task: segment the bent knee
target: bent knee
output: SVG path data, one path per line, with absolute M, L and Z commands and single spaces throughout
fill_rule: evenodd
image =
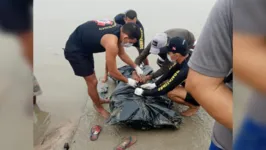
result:
M 167 97 L 171 99 L 171 98 L 176 96 L 175 92 L 176 94 L 175 90 L 173 90 L 167 93 Z

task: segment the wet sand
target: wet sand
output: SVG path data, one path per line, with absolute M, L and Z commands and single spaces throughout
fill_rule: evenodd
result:
M 42 73 L 38 74 L 38 69 L 36 69 L 36 75 L 44 92 L 42 96 L 38 97 L 38 107 L 35 105 L 36 118 L 37 121 L 34 126 L 35 144 L 37 149 L 51 149 L 51 145 L 56 150 L 61 147 L 65 141 L 71 141 L 75 143 L 71 145 L 74 150 L 90 149 L 95 150 L 100 149 L 107 150 L 117 145 L 122 137 L 132 135 L 137 136 L 138 140 L 137 144 L 132 149 L 144 150 L 149 149 L 160 150 L 166 147 L 170 150 L 173 149 L 184 149 L 191 150 L 200 148 L 207 149 L 209 145 L 213 120 L 202 108 L 194 117 L 185 117 L 179 130 L 169 130 L 169 129 L 145 131 L 137 131 L 132 129 L 116 126 L 109 126 L 104 124 L 103 118 L 98 115 L 93 108 L 91 100 L 88 98 L 85 84 L 83 80 L 75 77 L 71 73 L 63 75 L 65 77 L 51 77 L 55 74 Z M 89 136 L 90 128 L 95 124 L 103 125 L 103 130 L 98 141 L 94 142 L 89 141 Z M 70 72 L 71 68 L 66 63 L 61 54 L 56 55 L 52 53 L 50 58 L 58 58 L 57 62 L 61 62 L 63 64 L 53 65 L 54 69 L 54 72 L 60 74 L 64 67 L 69 70 L 65 72 Z M 111 81 L 109 81 L 110 89 L 113 89 L 114 85 Z M 72 132 L 76 132 L 71 140 Z M 187 108 L 180 107 L 182 110 Z M 67 78 L 62 81 L 61 78 Z M 108 105 L 104 106 L 108 109 Z M 177 112 L 179 107 L 176 107 Z M 41 142 L 43 145 L 39 146 Z M 42 82 L 44 80 L 47 82 Z
M 43 92 L 41 96 L 37 97 L 37 103 L 39 108 L 35 107 L 34 142 L 36 150 L 47 149 L 52 149 L 57 150 L 62 148 L 65 141 L 72 141 L 72 150 L 81 150 L 85 149 L 96 150 L 100 149 L 105 150 L 111 149 L 118 144 L 122 137 L 130 135 L 136 135 L 139 141 L 131 149 L 145 150 L 148 149 L 159 150 L 163 149 L 170 150 L 179 149 L 186 150 L 207 149 L 209 145 L 213 120 L 202 108 L 195 116 L 184 118 L 183 124 L 179 130 L 171 130 L 165 129 L 161 130 L 141 131 L 137 131 L 124 127 L 104 125 L 104 120 L 96 113 L 92 107 L 92 103 L 87 94 L 87 89 L 83 79 L 75 76 L 69 64 L 64 58 L 62 49 L 69 35 L 79 24 L 91 19 L 112 18 L 118 13 L 130 8 L 136 9 L 145 28 L 146 38 L 146 46 L 156 32 L 161 32 L 170 28 L 186 28 L 192 31 L 198 37 L 210 10 L 214 2 L 210 0 L 200 1 L 193 0 L 187 1 L 140 1 L 136 1 L 129 7 L 126 1 L 94 1 L 93 6 L 91 3 L 83 1 L 58 0 L 54 1 L 43 0 L 35 3 L 34 29 L 35 35 L 34 55 L 35 59 L 35 68 L 34 72 Z M 96 67 L 96 74 L 99 79 L 103 75 L 104 69 L 105 53 L 94 55 Z M 104 127 L 99 139 L 95 142 L 89 141 L 89 135 L 90 127 L 98 123 Z M 153 68 L 157 69 L 156 61 L 157 57 L 153 56 L 149 56 L 150 63 Z M 138 54 L 134 48 L 129 48 L 127 51 L 134 60 Z M 150 16 L 155 14 L 160 20 L 151 20 Z M 125 65 L 118 58 L 117 60 L 119 67 Z M 154 7 L 147 12 L 146 6 L 152 5 Z M 105 7 L 100 4 L 105 2 Z M 174 9 L 178 13 L 172 13 Z M 110 4 L 115 7 L 109 8 Z M 188 11 L 188 13 L 179 13 Z M 193 1 L 193 6 L 190 5 Z M 103 13 L 102 9 L 106 10 Z

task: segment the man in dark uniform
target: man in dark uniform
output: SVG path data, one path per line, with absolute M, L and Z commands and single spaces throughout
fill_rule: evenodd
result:
M 174 63 L 169 69 L 168 73 L 164 74 L 161 78 L 154 83 L 148 83 L 141 86 L 141 88 L 137 88 L 136 87 L 135 93 L 136 95 L 143 96 L 158 96 L 167 94 L 168 97 L 175 102 L 185 105 L 189 107 L 189 109 L 184 112 L 182 112 L 182 115 L 186 116 L 190 116 L 196 113 L 200 106 L 197 102 L 185 89 L 185 80 L 186 80 L 189 68 L 187 64 L 191 55 L 191 54 L 188 48 L 188 44 L 186 40 L 184 38 L 176 37 L 171 39 L 168 46 L 164 48 L 164 49 L 168 51 L 168 58 Z M 147 89 L 149 90 L 143 90 L 142 88 Z
M 117 24 L 123 25 L 127 23 L 134 23 L 138 25 L 140 27 L 141 35 L 140 39 L 132 46 L 136 47 L 139 53 L 140 54 L 144 49 L 145 43 L 144 28 L 140 21 L 138 20 L 136 11 L 132 10 L 129 10 L 123 14 L 118 14 L 114 19 Z M 145 65 L 148 65 L 148 60 L 146 59 Z
M 139 53 L 139 54 L 144 50 L 145 42 L 144 28 L 140 21 L 138 20 L 136 11 L 132 10 L 129 10 L 124 13 L 121 13 L 116 16 L 115 15 L 114 21 L 118 24 L 123 25 L 127 23 L 133 23 L 137 24 L 140 28 L 140 32 L 141 34 L 140 38 L 137 42 L 132 45 L 135 47 L 136 47 Z M 108 78 L 108 72 L 106 67 L 106 72 L 104 77 L 103 82 L 106 82 Z M 145 65 L 148 65 L 148 59 L 145 59 L 144 62 Z
M 111 76 L 119 80 L 129 84 L 130 86 L 135 87 L 138 82 L 132 79 L 124 77 L 118 70 L 116 64 L 116 56 L 118 56 L 127 64 L 134 68 L 140 77 L 144 73 L 130 58 L 125 51 L 123 47 L 127 47 L 132 45 L 137 42 L 140 38 L 140 29 L 136 24 L 132 23 L 128 23 L 122 26 L 117 24 L 113 21 L 109 20 L 92 20 L 94 21 L 89 21 L 77 27 L 73 33 L 70 36 L 66 44 L 65 53 L 64 51 L 65 57 L 71 65 L 74 71 L 75 75 L 80 76 L 84 78 L 87 84 L 88 89 L 88 93 L 94 103 L 96 110 L 105 118 L 109 118 L 109 113 L 103 108 L 101 104 L 106 102 L 106 100 L 100 100 L 97 90 L 97 79 L 95 75 L 94 68 L 94 63 L 93 54 L 95 53 L 106 52 L 106 61 L 107 67 Z
M 163 51 L 164 47 L 168 44 L 170 39 L 175 37 L 179 37 L 183 38 L 187 41 L 188 45 L 188 49 L 194 49 L 196 41 L 194 36 L 193 33 L 185 29 L 179 28 L 174 28 L 172 29 L 166 30 L 165 32 L 156 34 L 152 40 L 149 44 L 136 59 L 135 62 L 138 66 L 139 65 L 151 54 L 158 55 L 157 63 L 159 66 L 161 68 L 150 75 L 149 75 L 145 77 L 144 82 L 148 80 L 155 79 L 159 77 L 168 72 L 168 68 L 173 64 L 167 59 L 167 51 Z

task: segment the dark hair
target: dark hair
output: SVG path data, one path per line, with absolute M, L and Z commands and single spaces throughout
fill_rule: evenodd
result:
M 126 16 L 127 18 L 132 19 L 137 18 L 137 14 L 136 11 L 132 10 L 128 10 L 125 14 L 125 18 Z
M 126 24 L 122 26 L 122 32 L 123 32 L 128 35 L 128 37 L 131 39 L 135 39 L 135 37 L 138 41 L 140 39 L 141 35 L 140 27 L 134 23 L 126 23 Z

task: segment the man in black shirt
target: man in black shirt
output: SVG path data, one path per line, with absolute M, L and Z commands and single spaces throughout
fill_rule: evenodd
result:
M 141 88 L 136 88 L 135 93 L 136 95 L 143 96 L 158 96 L 167 94 L 168 97 L 172 100 L 178 103 L 185 105 L 189 107 L 189 109 L 181 113 L 185 116 L 190 116 L 196 113 L 199 108 L 199 104 L 196 101 L 184 88 L 189 68 L 187 64 L 191 55 L 190 51 L 189 50 L 187 42 L 184 38 L 177 37 L 170 39 L 169 45 L 165 48 L 168 52 L 168 57 L 174 64 L 169 69 L 169 73 L 165 74 L 158 80 L 154 83 L 148 83 L 141 86 Z M 143 89 L 147 89 L 148 90 L 143 90 Z
M 108 102 L 105 100 L 100 100 L 97 90 L 97 79 L 95 75 L 94 68 L 94 61 L 93 54 L 95 53 L 106 52 L 106 63 L 111 76 L 119 80 L 129 84 L 130 86 L 135 87 L 137 83 L 137 81 L 133 79 L 124 77 L 117 69 L 116 61 L 116 57 L 119 56 L 125 63 L 134 68 L 140 77 L 143 73 L 143 72 L 130 58 L 125 51 L 124 48 L 132 45 L 138 41 L 140 37 L 140 29 L 136 24 L 132 23 L 128 23 L 122 26 L 117 24 L 111 20 L 93 20 L 82 24 L 76 28 L 74 32 L 70 36 L 66 43 L 65 52 L 64 50 L 65 58 L 68 60 L 74 71 L 75 75 L 79 76 L 84 78 L 87 84 L 88 89 L 88 93 L 95 105 L 95 109 L 105 118 L 109 118 L 109 113 L 103 108 L 101 104 Z
M 144 49 L 145 43 L 144 28 L 140 21 L 138 20 L 136 11 L 132 10 L 128 10 L 126 13 L 122 14 L 122 13 L 117 15 L 114 19 L 117 24 L 123 25 L 127 23 L 133 23 L 137 24 L 140 28 L 141 35 L 139 41 L 138 41 L 132 46 L 136 47 L 139 53 L 140 54 Z M 145 62 L 146 64 L 144 65 L 148 65 L 147 63 L 149 62 Z

